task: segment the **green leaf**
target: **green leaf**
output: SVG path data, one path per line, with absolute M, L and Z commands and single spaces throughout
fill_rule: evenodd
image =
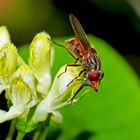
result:
M 68 140 L 75 139 L 86 140 L 84 139 L 93 140 L 139 140 L 140 138 L 140 108 L 139 110 L 140 104 L 140 83 L 138 77 L 129 65 L 122 56 L 115 51 L 109 44 L 102 40 L 93 36 L 89 35 L 88 37 L 90 41 L 94 46 L 96 48 L 99 55 L 102 61 L 103 66 L 102 67 L 105 74 L 103 79 L 99 88 L 99 92 L 97 94 L 92 88 L 86 87 L 78 94 L 82 94 L 85 90 L 90 89 L 90 93 L 86 96 L 79 102 L 74 105 L 67 106 L 61 110 L 64 120 L 60 127 L 62 131 L 58 137 L 59 140 Z M 66 50 L 58 46 L 54 46 L 55 50 L 55 57 L 54 64 L 52 68 L 53 77 L 60 67 L 64 64 L 74 63 L 74 60 L 70 59 L 71 57 Z M 67 38 L 56 39 L 57 43 L 63 44 Z
M 21 46 L 18 50 L 18 54 L 23 58 L 26 63 L 28 63 L 29 55 L 30 55 L 29 52 L 29 44 L 28 44 Z

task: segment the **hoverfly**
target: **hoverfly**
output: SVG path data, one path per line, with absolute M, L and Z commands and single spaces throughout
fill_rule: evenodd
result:
M 98 86 L 104 75 L 103 71 L 102 73 L 101 70 L 101 61 L 97 54 L 96 50 L 92 46 L 89 42 L 85 33 L 80 23 L 76 17 L 72 14 L 70 14 L 69 17 L 71 25 L 75 34 L 76 38 L 73 38 L 66 41 L 66 45 L 65 47 L 68 52 L 76 61 L 75 63 L 71 64 L 67 64 L 67 65 L 64 72 L 59 75 L 60 76 L 67 71 L 67 67 L 70 66 L 82 66 L 83 68 L 83 69 L 79 74 L 79 75 L 72 80 L 69 84 L 78 78 L 82 74 L 84 74 L 86 78 L 86 80 L 77 91 L 73 97 L 70 99 L 73 100 L 74 98 L 78 93 L 84 86 L 88 86 L 92 87 L 95 91 L 98 91 Z M 54 43 L 58 45 L 58 44 L 54 42 Z M 78 62 L 80 63 L 77 63 Z

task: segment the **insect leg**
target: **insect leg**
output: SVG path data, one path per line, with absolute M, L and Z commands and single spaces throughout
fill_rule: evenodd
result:
M 67 52 L 75 59 L 77 60 L 80 59 L 76 57 L 73 53 L 69 51 L 70 50 L 66 48 Z
M 62 45 L 48 38 L 48 40 L 54 44 L 63 48 L 64 48 L 66 47 Z
M 79 58 L 77 58 L 74 63 L 75 65 L 79 60 Z
M 77 94 L 80 92 L 85 85 L 85 83 L 83 83 L 76 92 L 71 98 L 70 101 L 72 103 Z
M 79 75 L 72 80 L 67 86 L 67 87 L 73 82 L 76 80 L 81 80 L 76 78 L 80 77 L 83 72 L 87 70 L 83 69 L 79 74 Z
M 75 66 L 82 66 L 79 64 L 67 64 L 65 68 L 65 71 L 61 73 L 58 77 L 58 78 L 67 71 L 67 69 L 70 65 L 70 67 Z

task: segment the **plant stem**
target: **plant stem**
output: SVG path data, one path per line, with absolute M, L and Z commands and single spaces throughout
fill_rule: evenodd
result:
M 18 121 L 15 119 L 14 118 L 11 122 L 8 134 L 6 138 L 6 140 L 12 140 L 13 135 L 14 135 L 16 123 Z
M 23 133 L 19 131 L 18 132 L 16 139 L 17 140 L 22 140 L 26 134 L 27 133 Z
M 49 123 L 51 118 L 51 113 L 49 113 L 46 121 L 42 123 L 42 124 L 37 130 L 34 135 L 33 140 L 45 140 L 47 136 L 48 132 Z
M 47 119 L 44 124 L 44 126 L 42 130 L 42 132 L 40 136 L 40 140 L 45 140 L 47 136 L 48 132 L 48 130 L 50 122 L 51 116 L 53 114 L 49 113 Z

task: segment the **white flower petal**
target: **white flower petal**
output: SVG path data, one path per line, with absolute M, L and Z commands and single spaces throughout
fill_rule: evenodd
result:
M 40 33 L 38 33 L 34 38 L 30 46 L 30 54 L 29 63 L 32 68 L 33 71 L 35 76 L 38 81 L 37 89 L 40 94 L 41 92 L 41 96 L 44 97 L 45 97 L 48 92 L 49 88 L 50 88 L 51 80 L 51 75 L 50 71 L 51 65 L 51 54 L 50 41 L 48 40 L 50 37 L 49 35 L 44 32 Z
M 10 36 L 8 31 L 6 27 L 7 26 L 1 26 L 0 29 L 0 48 L 2 48 L 6 43 L 10 43 Z

